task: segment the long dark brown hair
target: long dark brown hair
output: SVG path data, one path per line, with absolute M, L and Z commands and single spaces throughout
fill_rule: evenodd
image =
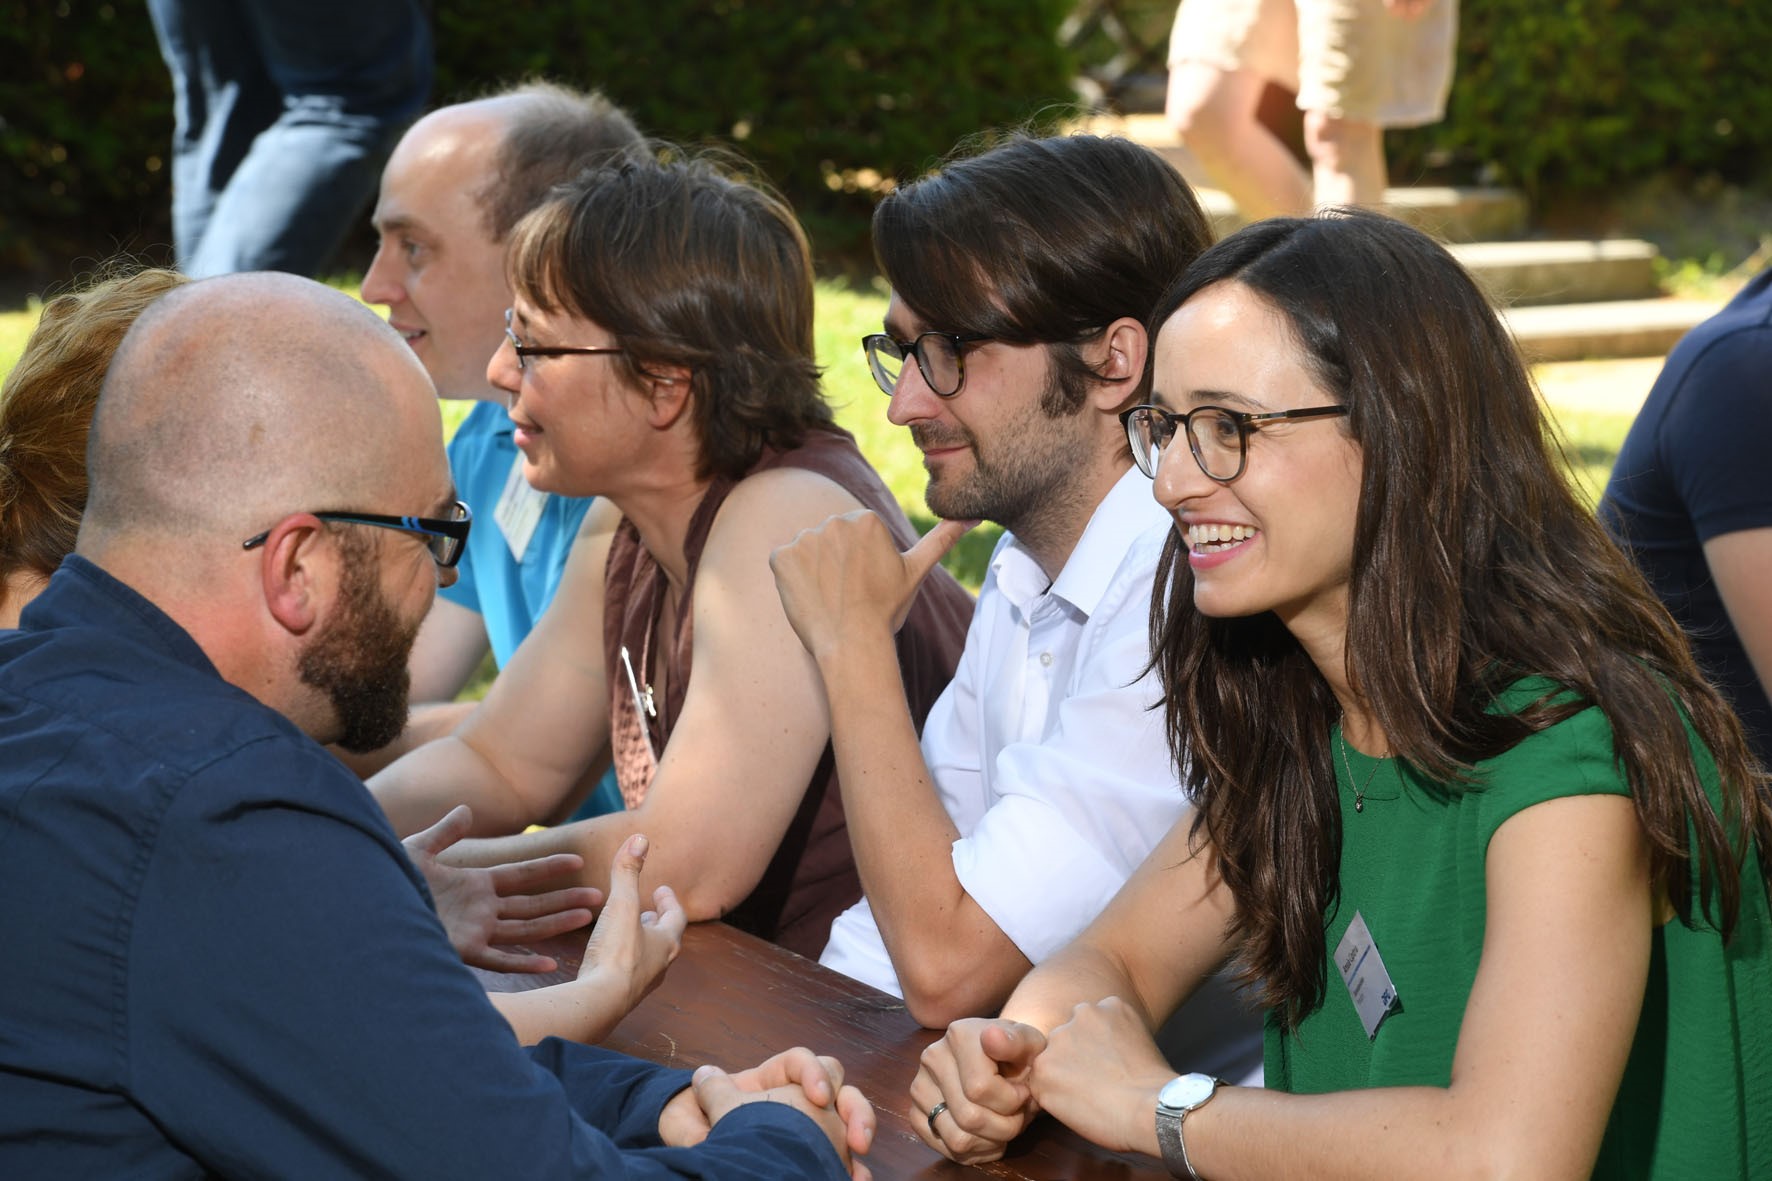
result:
M 1379 215 L 1336 211 L 1318 218 L 1269 220 L 1240 231 L 1201 256 L 1153 312 L 1151 335 L 1192 295 L 1217 282 L 1241 283 L 1282 314 L 1317 382 L 1349 411 L 1345 428 L 1363 451 L 1363 472 L 1351 567 L 1346 646 L 1347 674 L 1401 759 L 1454 791 L 1473 783 L 1473 766 L 1591 705 L 1604 711 L 1651 851 L 1652 877 L 1688 924 L 1702 917 L 1728 936 L 1737 918 L 1746 852 L 1772 850 L 1772 807 L 1737 720 L 1697 670 L 1683 634 L 1570 485 L 1559 447 L 1513 341 L 1464 269 L 1426 234 Z M 1342 830 L 1329 734 L 1341 710 L 1325 679 L 1274 615 L 1210 619 L 1196 610 L 1184 542 L 1170 538 L 1152 604 L 1153 657 L 1164 687 L 1168 738 L 1198 805 L 1192 836 L 1209 839 L 1238 908 L 1233 931 L 1244 947 L 1242 969 L 1289 1027 L 1323 1001 L 1326 921 L 1336 907 Z M 1547 677 L 1564 691 L 1517 712 L 1490 711 L 1498 694 L 1523 676 Z M 1715 813 L 1694 764 L 1682 714 L 1712 754 L 1723 785 L 1724 815 Z

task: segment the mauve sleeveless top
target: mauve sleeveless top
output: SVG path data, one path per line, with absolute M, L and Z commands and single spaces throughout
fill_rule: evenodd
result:
M 692 518 L 686 540 L 687 580 L 673 635 L 656 635 L 663 598 L 662 572 L 641 543 L 637 530 L 624 517 L 614 535 L 606 569 L 604 642 L 610 694 L 611 754 L 625 803 L 632 809 L 646 797 L 655 769 L 652 750 L 662 755 L 680 712 L 691 675 L 693 602 L 699 562 L 714 518 L 737 481 L 716 476 Z M 833 918 L 860 898 L 861 891 L 848 839 L 832 748 L 827 744 L 784 838 L 754 891 L 723 918 L 726 922 L 814 959 L 823 949 Z M 921 587 L 896 641 L 909 708 L 919 731 L 931 706 L 954 674 L 973 609 L 972 597 L 939 566 Z M 917 537 L 897 502 L 845 431 L 833 428 L 810 431 L 801 446 L 785 452 L 767 448 L 748 475 L 778 467 L 801 468 L 832 480 L 881 517 L 903 549 Z M 665 691 L 655 700 L 656 718 L 642 717 L 620 657 L 625 646 L 641 683 L 650 677 L 642 655 L 657 650 L 667 669 Z

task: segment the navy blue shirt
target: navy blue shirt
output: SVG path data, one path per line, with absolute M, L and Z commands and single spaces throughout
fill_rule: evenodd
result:
M 782 1104 L 753 1103 L 731 1114 L 695 1149 L 660 1147 L 656 1118 L 688 1076 L 611 1052 L 554 1040 L 524 1051 L 451 948 L 419 875 L 363 785 L 285 719 L 223 680 L 191 637 L 150 602 L 91 563 L 73 556 L 0 644 L 0 1177 L 96 1176 L 757 1177 L 844 1176 L 838 1157 L 812 1122 Z
M 1772 269 L 1757 276 L 1727 307 L 1685 336 L 1673 350 L 1619 452 L 1598 512 L 1612 536 L 1629 550 L 1662 601 L 1687 632 L 1701 668 L 1735 708 L 1761 761 L 1772 767 L 1772 704 L 1735 632 L 1705 560 L 1702 544 L 1720 535 L 1772 525 Z

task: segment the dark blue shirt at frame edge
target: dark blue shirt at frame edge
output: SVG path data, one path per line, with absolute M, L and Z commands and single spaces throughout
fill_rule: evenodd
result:
M 0 1175 L 263 1176 L 842 1177 L 838 1158 L 813 1123 L 781 1104 L 751 1104 L 731 1114 L 695 1149 L 662 1148 L 655 1131 L 661 1106 L 688 1081 L 685 1073 L 557 1039 L 524 1051 L 452 950 L 417 873 L 363 785 L 286 720 L 222 679 L 194 640 L 153 604 L 88 561 L 71 557 L 13 632 L 0 632 L 0 983 Z
M 1772 703 L 1732 625 L 1704 556 L 1704 542 L 1729 533 L 1772 526 L 1772 465 L 1767 464 L 1772 432 L 1772 269 L 1752 280 L 1723 310 L 1687 334 L 1673 350 L 1621 446 L 1598 511 L 1603 524 L 1631 553 L 1655 591 L 1690 638 L 1699 665 L 1735 709 L 1761 762 L 1772 768 Z

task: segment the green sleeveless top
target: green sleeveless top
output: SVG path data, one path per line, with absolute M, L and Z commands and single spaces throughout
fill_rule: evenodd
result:
M 1599 709 L 1591 707 L 1479 766 L 1474 788 L 1450 791 L 1420 778 L 1393 759 L 1384 765 L 1348 748 L 1353 783 L 1342 765 L 1340 733 L 1334 735 L 1343 830 L 1339 905 L 1326 927 L 1326 1001 L 1288 1035 L 1270 1018 L 1265 1043 L 1266 1085 L 1282 1091 L 1316 1093 L 1381 1086 L 1447 1086 L 1461 1021 L 1481 955 L 1486 907 L 1484 864 L 1488 841 L 1501 824 L 1521 810 L 1554 797 L 1630 793 L 1614 755 L 1611 727 Z M 1759 862 L 1749 858 L 1737 930 L 1727 947 L 1714 929 L 1671 921 L 1656 933 L 1643 1011 L 1593 1175 L 1608 1178 L 1772 1178 L 1772 923 Z M 1357 911 L 1363 916 L 1400 1002 L 1369 1040 L 1332 956 Z M 1505 694 L 1500 708 L 1521 708 L 1551 687 L 1544 680 L 1524 680 Z M 1719 799 L 1714 762 L 1692 734 L 1693 753 L 1714 805 Z M 1363 811 L 1354 810 L 1356 788 L 1365 785 Z

